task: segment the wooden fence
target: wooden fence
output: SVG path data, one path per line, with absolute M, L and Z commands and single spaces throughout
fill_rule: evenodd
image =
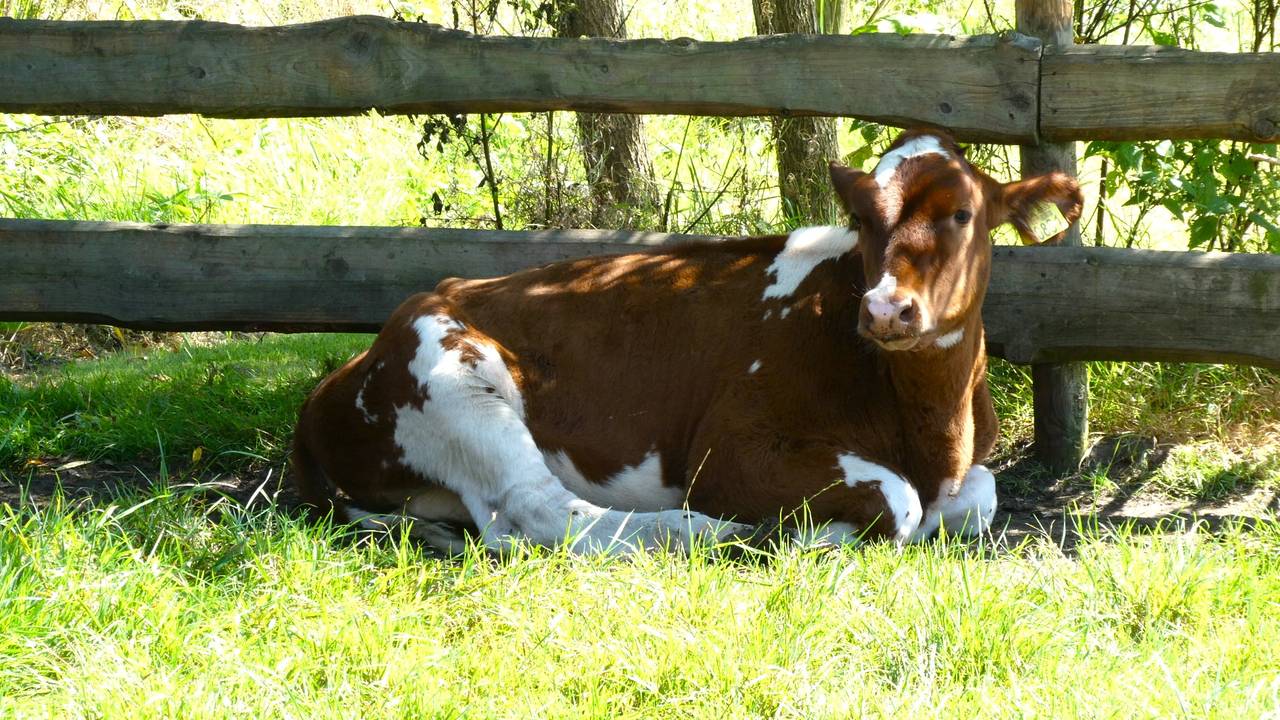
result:
M 1202 53 L 1175 48 L 1082 46 L 1046 54 L 1038 40 L 1021 35 L 959 37 L 935 35 L 769 36 L 728 42 L 486 37 L 427 24 L 398 22 L 378 17 L 351 17 L 290 26 L 251 27 L 209 22 L 108 22 L 0 21 L 0 112 L 148 115 L 198 113 L 214 117 L 328 116 L 366 113 L 512 112 L 558 110 L 707 115 L 845 116 L 896 125 L 931 123 L 949 128 L 963 140 L 1017 143 L 1086 139 L 1227 138 L 1264 142 L 1280 141 L 1280 53 Z
M 431 25 L 355 16 L 295 26 L 251 28 L 210 22 L 61 22 L 0 19 L 0 112 L 151 115 L 194 112 L 220 118 L 402 113 L 570 110 L 711 115 L 845 115 L 895 125 L 930 123 L 949 128 L 961 139 L 1010 143 L 1060 152 L 1052 143 L 1081 139 L 1222 138 L 1272 142 L 1280 140 L 1280 53 L 1204 53 L 1157 47 L 1043 47 L 1037 39 L 1015 33 L 967 38 L 929 35 L 773 36 L 728 42 L 480 37 Z M 399 300 L 447 275 L 486 276 L 565 257 L 683 241 L 681 236 L 615 231 L 506 232 L 302 226 L 155 226 L 65 221 L 0 220 L 0 319 L 89 321 L 163 329 L 372 330 Z M 992 353 L 1024 364 L 1104 359 L 1233 362 L 1280 368 L 1280 257 L 1081 248 L 1000 248 L 985 311 Z M 1083 415 L 1083 405 L 1039 405 L 1052 429 Z M 1066 397 L 1081 389 L 1056 376 L 1045 396 Z M 1065 443 L 1071 457 L 1079 458 L 1078 444 Z

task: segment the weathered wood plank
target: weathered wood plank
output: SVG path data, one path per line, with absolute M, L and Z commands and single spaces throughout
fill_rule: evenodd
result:
M 1130 46 L 1077 46 L 1044 53 L 1040 133 L 1050 141 L 1078 139 L 1125 140 L 1168 138 L 1223 138 L 1262 142 L 1280 142 L 1280 53 L 1216 53 L 1191 51 L 1172 47 Z
M 1280 368 L 1280 256 L 1232 253 L 1170 252 L 1106 248 L 996 247 L 993 275 L 984 312 L 993 353 L 1019 363 L 1052 362 L 1071 360 L 1142 360 L 1234 363 Z
M 175 226 L 57 221 L 0 220 L 0 320 L 59 320 L 101 322 L 151 329 L 265 329 L 287 331 L 336 330 L 373 331 L 402 299 L 449 276 L 482 277 L 565 258 L 690 241 L 692 236 L 604 231 L 506 232 L 441 229 L 281 226 Z M 1280 256 L 1133 251 L 1099 248 L 998 248 L 985 313 L 992 352 L 1020 363 L 1091 359 L 1129 359 L 1230 362 L 1280 368 Z
M 431 25 L 361 16 L 279 27 L 251 27 L 209 22 L 65 22 L 0 20 L 0 112 L 152 115 L 189 112 L 218 117 L 253 117 L 360 114 L 374 107 L 385 113 L 483 112 L 560 110 L 711 115 L 813 115 L 850 116 L 892 124 L 934 123 L 972 140 L 1015 141 L 1034 135 L 1039 45 L 1018 35 L 957 38 L 937 35 L 768 36 L 730 42 L 484 37 Z

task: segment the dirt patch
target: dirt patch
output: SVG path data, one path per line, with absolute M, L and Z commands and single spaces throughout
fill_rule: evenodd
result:
M 290 510 L 298 508 L 301 503 L 290 482 L 284 481 L 279 467 L 232 473 L 180 468 L 165 481 L 165 471 L 158 467 L 100 461 L 71 460 L 63 462 L 52 461 L 40 466 L 33 466 L 19 478 L 0 474 L 0 504 L 47 506 L 60 494 L 66 503 L 86 500 L 96 503 L 109 502 L 125 491 L 150 488 L 162 483 L 174 488 L 198 488 L 210 495 L 227 496 L 242 505 L 276 502 L 280 507 Z
M 1018 542 L 1033 534 L 1050 536 L 1064 547 L 1073 547 L 1083 533 L 1095 534 L 1125 527 L 1138 532 L 1183 532 L 1195 524 L 1213 531 L 1235 522 L 1251 523 L 1280 514 L 1280 483 L 1243 484 L 1237 489 L 1208 498 L 1182 497 L 1168 492 L 1157 482 L 1176 445 L 1159 443 L 1153 438 L 1125 435 L 1102 439 L 1094 445 L 1078 473 L 1064 477 L 1051 477 L 1031 458 L 1032 448 L 1022 448 L 1019 454 L 994 462 L 1001 506 L 994 525 L 1003 529 L 1009 542 Z

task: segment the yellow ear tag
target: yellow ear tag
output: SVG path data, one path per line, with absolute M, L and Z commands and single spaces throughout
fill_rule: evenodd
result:
M 1055 203 L 1043 202 L 1034 204 L 1027 222 L 1035 236 L 1042 242 L 1046 241 L 1065 231 L 1070 226 Z

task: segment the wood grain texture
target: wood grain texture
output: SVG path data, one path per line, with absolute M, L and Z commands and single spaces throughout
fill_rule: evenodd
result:
M 1052 362 L 1070 360 L 1137 360 L 1219 362 L 1280 368 L 1280 256 L 1232 253 L 1170 252 L 1107 248 L 1003 247 L 995 248 L 995 266 L 984 312 L 992 353 L 1018 363 Z
M 1131 46 L 1077 46 L 1044 53 L 1040 127 L 1043 138 L 1053 141 L 1075 139 L 1126 140 L 1169 138 L 1223 138 L 1262 142 L 1280 142 L 1280 53 L 1220 53 L 1198 52 L 1169 47 Z
M 218 117 L 255 117 L 359 114 L 375 108 L 384 113 L 484 112 L 562 110 L 711 115 L 850 116 L 896 125 L 933 123 L 971 140 L 1014 141 L 1034 134 L 1039 45 L 1018 35 L 958 38 L 938 35 L 768 36 L 730 42 L 484 37 L 431 25 L 360 16 L 296 25 L 253 28 L 221 23 L 152 21 L 106 22 L 0 21 L 0 112 L 152 115 L 189 112 Z
M 695 236 L 603 231 L 505 232 L 441 229 L 281 226 L 176 226 L 58 221 L 0 220 L 0 320 L 76 320 L 155 329 L 265 329 L 287 331 L 338 330 L 373 331 L 408 294 L 428 289 L 445 276 L 487 277 L 565 258 L 685 242 Z M 1230 362 L 1280 368 L 1280 256 L 1160 252 L 1098 248 L 998 247 L 985 310 L 989 345 L 994 354 L 1020 363 L 1104 359 Z

